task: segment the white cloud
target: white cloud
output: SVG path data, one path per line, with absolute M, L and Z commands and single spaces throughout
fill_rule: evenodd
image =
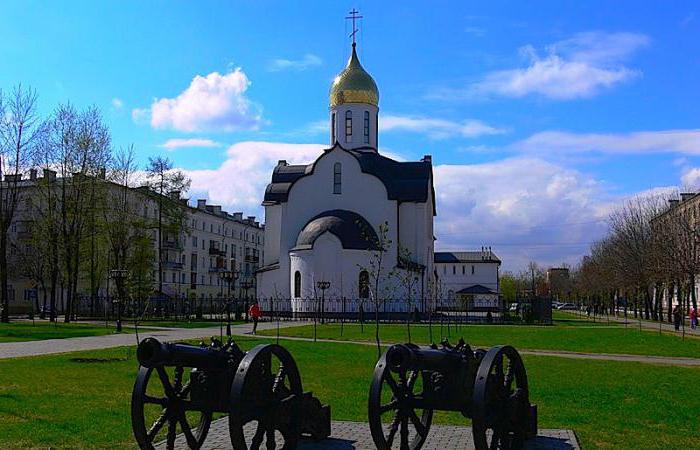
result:
M 698 189 L 700 186 L 700 168 L 694 167 L 696 168 L 689 168 L 685 170 L 681 177 L 682 186 L 687 188 Z
M 405 131 L 423 133 L 434 139 L 442 139 L 456 136 L 469 138 L 473 138 L 485 135 L 503 134 L 505 130 L 490 126 L 478 120 L 467 120 L 462 122 L 458 122 L 434 118 L 410 116 L 387 115 L 380 117 L 379 123 L 380 131 L 384 132 L 391 131 Z
M 436 233 L 438 249 L 477 249 L 482 245 L 490 246 L 503 259 L 505 270 L 523 267 L 530 259 L 544 264 L 559 264 L 564 261 L 574 263 L 588 248 L 588 243 L 602 236 L 606 228 L 605 221 L 610 205 L 599 181 L 577 171 L 566 169 L 538 158 L 519 157 L 482 164 L 468 165 L 439 165 L 434 168 L 437 202 Z
M 285 143 L 249 141 L 235 144 L 227 148 L 227 158 L 218 168 L 199 170 L 184 170 L 192 180 L 190 193 L 193 197 L 197 196 L 208 198 L 212 203 L 224 205 L 224 209 L 239 211 L 243 210 L 247 214 L 262 216 L 262 209 L 261 204 L 266 186 L 270 182 L 272 171 L 278 161 L 284 159 L 290 164 L 299 164 L 312 162 L 320 155 L 325 146 L 317 144 L 291 144 Z
M 121 110 L 124 105 L 123 100 L 120 100 L 122 99 L 114 97 L 111 102 L 112 106 L 115 110 Z
M 322 65 L 322 59 L 314 54 L 305 54 L 302 58 L 297 60 L 281 59 L 273 59 L 268 65 L 268 70 L 272 72 L 287 70 L 294 70 L 301 71 Z
M 132 116 L 137 123 L 149 118 L 152 127 L 160 129 L 172 129 L 185 132 L 208 131 L 225 131 L 256 130 L 262 122 L 260 108 L 249 100 L 245 94 L 251 83 L 246 75 L 239 67 L 232 71 L 223 75 L 215 71 L 205 76 L 197 75 L 186 89 L 176 97 L 155 99 L 150 108 L 137 108 L 132 111 Z
M 639 76 L 640 72 L 623 65 L 630 56 L 649 43 L 649 38 L 643 34 L 627 33 L 584 32 L 576 34 L 572 38 L 560 41 L 545 47 L 543 53 L 531 45 L 522 46 L 520 53 L 527 62 L 527 66 L 490 72 L 480 81 L 464 89 L 444 89 L 434 93 L 434 97 L 446 99 L 488 95 L 498 95 L 516 98 L 535 95 L 557 100 L 566 100 L 591 97 L 606 89 Z
M 700 155 L 700 129 L 680 129 L 676 130 L 646 131 L 627 133 L 608 134 L 590 133 L 574 133 L 558 131 L 548 131 L 537 133 L 525 139 L 513 144 L 513 148 L 531 153 L 556 155 L 563 154 L 594 152 L 617 154 L 637 154 L 676 153 L 690 155 Z
M 187 139 L 174 138 L 168 140 L 159 146 L 166 149 L 170 151 L 180 148 L 195 147 L 218 147 L 222 145 L 217 142 L 210 139 L 195 138 Z

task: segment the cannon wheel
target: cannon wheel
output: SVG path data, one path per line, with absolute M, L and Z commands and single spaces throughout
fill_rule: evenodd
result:
M 132 394 L 131 409 L 132 426 L 133 432 L 140 449 L 145 450 L 154 450 L 154 444 L 165 437 L 167 449 L 173 449 L 177 432 L 178 425 L 191 449 L 199 449 L 206 438 L 212 419 L 212 412 L 200 411 L 198 423 L 194 427 L 191 421 L 195 412 L 189 408 L 190 402 L 188 398 L 190 390 L 189 381 L 183 383 L 184 367 L 175 367 L 172 382 L 165 368 L 161 366 L 154 369 L 141 366 L 138 373 Z M 147 429 L 147 418 L 153 415 L 157 418 Z M 167 423 L 167 432 L 164 437 L 160 432 L 165 430 Z M 154 381 L 149 388 L 149 381 Z M 154 371 L 157 376 L 153 377 Z
M 487 352 L 479 366 L 475 381 L 473 403 L 472 424 L 474 441 L 476 450 L 497 449 L 516 449 L 522 447 L 527 432 L 529 413 L 529 395 L 526 371 L 519 353 L 512 346 L 499 346 L 492 348 Z
M 295 449 L 301 432 L 301 414 L 302 384 L 297 365 L 289 352 L 281 346 L 274 344 L 257 346 L 247 353 L 239 365 L 232 385 L 229 418 L 229 427 L 231 442 L 234 450 L 258 450 L 265 440 L 265 449 L 272 450 L 278 448 L 277 442 L 280 437 L 284 443 L 281 449 L 288 450 Z M 245 433 L 246 424 L 257 422 L 254 426 L 254 433 Z
M 400 372 L 396 374 L 397 381 L 386 363 L 386 353 L 377 361 L 369 396 L 368 413 L 370 429 L 373 440 L 378 450 L 390 450 L 398 441 L 400 450 L 418 450 L 425 444 L 431 424 L 433 409 L 423 409 L 417 413 L 417 407 L 416 402 L 420 402 L 421 398 L 427 387 L 427 373 L 422 371 L 414 371 Z M 398 432 L 399 439 L 395 438 Z M 389 423 L 387 428 L 384 423 Z

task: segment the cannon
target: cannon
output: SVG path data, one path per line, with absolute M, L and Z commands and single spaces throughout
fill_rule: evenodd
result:
M 246 353 L 231 339 L 225 344 L 213 337 L 210 345 L 193 345 L 178 343 L 163 343 L 154 338 L 146 338 L 137 347 L 137 358 L 140 364 L 131 399 L 131 417 L 134 436 L 140 448 L 151 450 L 162 440 L 167 448 L 173 450 L 179 429 L 190 449 L 202 448 L 215 413 L 227 414 L 231 443 L 234 450 L 257 450 L 264 444 L 266 449 L 282 448 L 288 450 L 295 449 L 300 437 L 304 435 L 319 440 L 330 436 L 330 408 L 324 405 L 310 393 L 303 391 L 300 375 L 295 361 L 285 348 L 275 344 L 258 345 Z
M 397 448 L 404 450 L 419 450 L 426 441 L 435 410 L 460 412 L 464 417 L 471 418 L 474 442 L 476 450 L 495 449 L 516 449 L 522 447 L 525 440 L 537 434 L 537 407 L 530 404 L 526 371 L 519 353 L 512 346 L 496 346 L 487 351 L 482 349 L 473 350 L 461 339 L 454 347 L 446 340 L 439 346 L 420 347 L 409 343 L 393 345 L 382 355 L 376 365 L 369 395 L 368 414 L 371 435 L 378 450 Z

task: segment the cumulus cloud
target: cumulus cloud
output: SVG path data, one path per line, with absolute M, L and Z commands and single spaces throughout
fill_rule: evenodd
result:
M 591 152 L 618 154 L 635 154 L 676 153 L 690 155 L 700 155 L 700 129 L 678 129 L 676 130 L 648 131 L 603 134 L 597 133 L 574 133 L 558 131 L 548 131 L 537 133 L 525 139 L 513 144 L 513 148 L 532 153 L 564 154 Z
M 195 138 L 185 139 L 177 138 L 168 140 L 159 146 L 168 150 L 172 151 L 179 148 L 200 147 L 218 147 L 222 145 L 217 142 L 210 139 Z
M 380 117 L 379 123 L 380 131 L 405 131 L 423 133 L 434 139 L 443 139 L 457 136 L 460 137 L 473 138 L 485 135 L 491 135 L 505 133 L 504 129 L 493 127 L 478 120 L 466 120 L 462 122 L 458 122 L 442 119 L 426 117 L 412 116 L 388 115 Z
M 312 162 L 320 155 L 325 146 L 317 144 L 294 144 L 270 142 L 258 142 L 254 141 L 234 144 L 227 149 L 227 158 L 218 168 L 199 170 L 184 170 L 192 181 L 190 194 L 195 197 L 207 198 L 213 203 L 222 205 L 229 210 L 243 211 L 261 217 L 263 211 L 261 204 L 266 186 L 270 182 L 272 171 L 278 161 L 284 159 L 290 164 L 299 164 Z
M 579 33 L 568 39 L 556 42 L 540 50 L 531 45 L 526 45 L 520 49 L 520 54 L 526 62 L 526 66 L 490 72 L 479 81 L 464 89 L 444 89 L 434 92 L 432 96 L 445 99 L 476 96 L 493 95 L 519 98 L 534 95 L 556 100 L 567 100 L 592 97 L 603 90 L 642 75 L 640 71 L 628 67 L 624 64 L 629 57 L 649 43 L 649 38 L 642 34 L 622 32 L 616 33 L 594 32 Z
M 111 102 L 112 106 L 115 110 L 120 110 L 122 109 L 124 105 L 123 101 L 122 99 L 114 97 Z
M 685 169 L 683 175 L 682 173 L 681 180 L 682 186 L 689 188 L 696 189 L 700 186 L 700 168 L 695 167 L 693 168 L 689 168 Z
M 162 129 L 172 129 L 184 132 L 211 131 L 222 131 L 226 132 L 257 129 L 262 121 L 260 108 L 248 99 L 245 94 L 251 83 L 246 75 L 239 67 L 228 73 L 213 72 L 205 76 L 197 75 L 186 89 L 176 97 L 155 99 L 149 108 L 137 108 L 132 111 L 132 117 L 137 123 L 148 120 L 153 128 Z
M 283 59 L 275 59 L 269 62 L 268 67 L 268 71 L 275 72 L 286 70 L 291 70 L 302 71 L 322 65 L 322 59 L 316 55 L 312 54 L 305 54 L 302 58 L 297 60 Z
M 437 248 L 447 250 L 474 249 L 487 244 L 503 259 L 505 270 L 523 267 L 530 259 L 545 264 L 574 263 L 585 253 L 590 242 L 601 237 L 606 229 L 605 221 L 610 205 L 599 182 L 591 177 L 574 170 L 570 170 L 538 158 L 518 157 L 488 163 L 469 165 L 439 165 L 434 168 L 438 213 L 436 224 Z

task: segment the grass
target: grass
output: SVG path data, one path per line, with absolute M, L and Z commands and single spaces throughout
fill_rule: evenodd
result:
M 116 333 L 113 323 L 108 327 L 100 325 L 73 323 L 67 323 L 59 322 L 53 323 L 42 321 L 38 321 L 34 323 L 26 321 L 19 322 L 0 323 L 0 342 L 13 342 L 80 337 L 91 336 L 99 336 Z M 129 333 L 133 331 L 125 327 L 123 331 Z
M 574 428 L 584 448 L 690 448 L 696 445 L 697 413 L 700 409 L 700 369 L 607 361 L 587 361 L 550 357 L 525 356 L 533 401 L 539 405 L 540 428 Z M 133 348 L 123 348 L 0 361 L 0 424 L 0 449 L 38 448 L 134 448 L 129 416 L 130 395 L 137 368 Z M 283 345 L 291 351 L 300 367 L 305 389 L 313 390 L 322 401 L 331 405 L 334 419 L 366 421 L 366 400 L 376 356 L 374 348 L 361 345 L 283 341 Z M 465 425 L 469 422 L 455 414 L 437 414 L 437 422 Z M 240 338 L 239 342 L 245 350 L 263 341 Z
M 519 349 L 530 349 L 581 352 L 686 357 L 700 358 L 700 339 L 689 339 L 683 340 L 678 336 L 666 333 L 660 334 L 654 331 L 616 325 L 606 326 L 600 325 L 582 326 L 587 321 L 580 321 L 570 318 L 575 325 L 569 325 L 564 320 L 555 322 L 555 326 L 493 325 L 461 325 L 457 327 L 453 324 L 448 329 L 447 325 L 432 324 L 432 341 L 439 342 L 442 337 L 448 337 L 453 342 L 462 337 L 474 347 L 481 346 L 485 347 L 502 344 L 509 344 Z M 359 324 L 345 324 L 341 336 L 341 324 L 318 324 L 317 338 L 344 341 L 374 341 L 374 323 L 366 323 L 363 332 Z M 406 324 L 380 324 L 380 338 L 383 343 L 407 342 L 408 338 Z M 430 344 L 430 327 L 426 325 L 411 325 L 411 339 L 414 343 Z M 279 330 L 281 335 L 293 337 L 313 338 L 313 325 L 296 326 Z M 277 330 L 265 330 L 258 333 L 265 335 L 275 335 Z

